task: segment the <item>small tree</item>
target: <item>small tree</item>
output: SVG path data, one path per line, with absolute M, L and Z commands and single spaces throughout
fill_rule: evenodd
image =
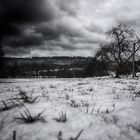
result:
M 108 70 L 107 72 L 108 67 L 107 62 L 103 61 L 105 60 L 101 61 L 97 60 L 96 56 L 95 58 L 93 58 L 85 68 L 85 76 L 91 77 L 96 76 L 101 76 L 99 77 L 103 76 L 108 75 Z
M 96 60 L 98 60 L 100 65 L 99 64 L 100 70 L 100 77 L 104 75 L 106 73 L 107 75 L 108 65 L 108 64 L 110 60 L 107 54 L 108 50 L 108 49 L 105 45 L 101 44 L 101 49 L 97 51 L 96 55 L 95 56 Z

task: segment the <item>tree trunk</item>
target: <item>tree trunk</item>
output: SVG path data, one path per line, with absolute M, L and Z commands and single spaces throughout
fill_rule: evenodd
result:
M 119 78 L 119 76 L 118 72 L 116 72 L 116 76 L 114 77 Z
M 119 78 L 120 74 L 119 73 L 120 66 L 118 66 L 118 68 L 116 70 L 116 76 L 114 77 Z
M 103 60 L 103 54 L 101 54 L 101 61 L 100 74 L 100 78 L 103 74 L 103 62 L 104 58 Z
M 133 57 L 131 58 L 133 58 L 132 71 L 132 76 L 134 79 L 136 75 L 135 72 L 135 42 L 133 45 Z

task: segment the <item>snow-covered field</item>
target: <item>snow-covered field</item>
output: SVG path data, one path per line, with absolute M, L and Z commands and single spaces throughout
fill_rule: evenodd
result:
M 140 80 L 126 79 L 115 79 L 107 77 L 102 78 L 96 78 L 74 79 L 1 79 L 0 82 L 0 140 L 13 140 L 13 131 L 16 130 L 16 136 L 17 140 L 140 140 Z M 24 95 L 27 94 L 29 99 L 22 99 L 20 95 Z M 29 115 L 26 121 L 24 117 L 30 112 L 31 117 Z M 34 122 L 32 122 L 31 115 L 32 117 Z M 40 116 L 37 114 L 42 113 Z

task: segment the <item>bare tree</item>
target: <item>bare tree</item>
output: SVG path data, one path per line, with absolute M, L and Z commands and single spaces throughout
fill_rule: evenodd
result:
M 118 78 L 120 74 L 124 72 L 125 71 L 125 67 L 128 63 L 128 62 L 132 57 L 133 59 L 133 76 L 135 76 L 135 55 L 138 50 L 139 50 L 140 46 L 140 41 L 138 37 L 135 33 L 135 32 L 131 27 L 124 24 L 120 24 L 111 28 L 107 31 L 107 35 L 109 38 L 110 39 L 108 44 L 106 44 L 102 47 L 101 48 L 98 52 L 98 54 L 102 54 L 101 52 L 107 53 L 105 54 L 109 57 L 105 57 L 111 60 L 109 61 L 115 62 L 117 64 L 116 71 L 116 78 Z

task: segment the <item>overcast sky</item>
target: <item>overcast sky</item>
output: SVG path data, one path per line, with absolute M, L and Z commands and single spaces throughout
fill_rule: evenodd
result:
M 140 30 L 140 0 L 0 0 L 0 39 L 3 40 L 4 49 L 7 56 L 21 57 L 26 56 L 93 56 L 98 48 L 100 42 L 105 42 L 106 40 L 105 32 L 109 27 L 114 25 L 118 22 L 121 22 L 129 24 L 139 32 Z

